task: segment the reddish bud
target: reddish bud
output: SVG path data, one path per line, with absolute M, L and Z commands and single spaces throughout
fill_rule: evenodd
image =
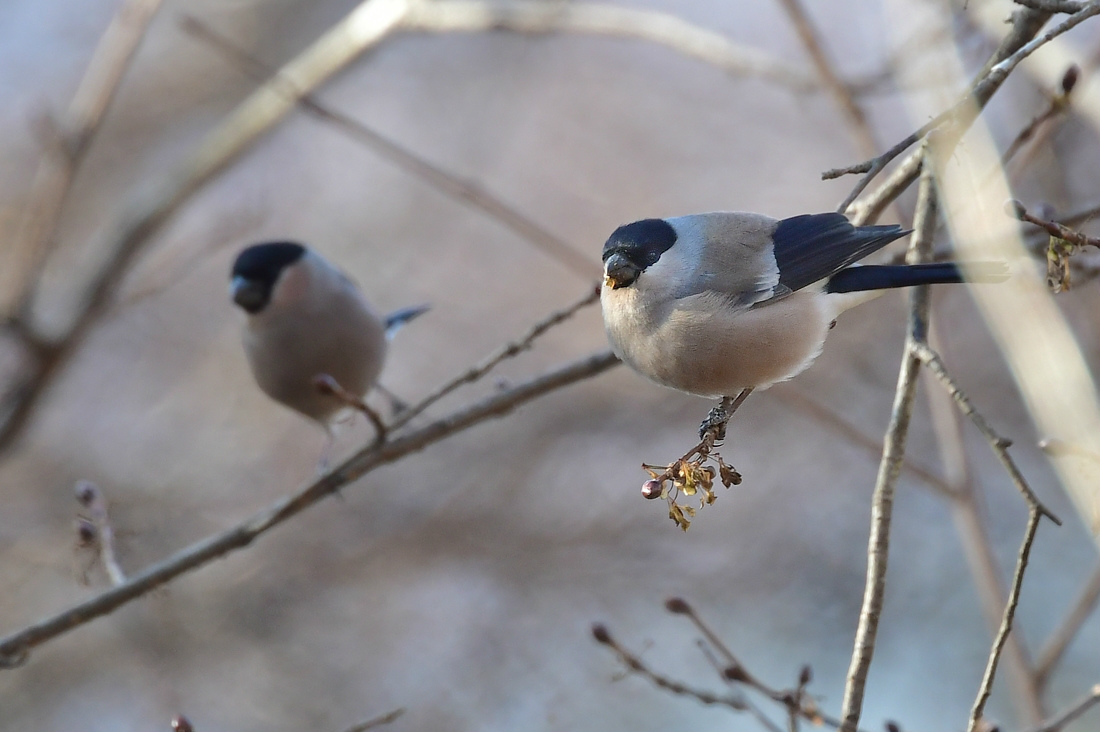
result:
M 602 623 L 597 623 L 592 626 L 591 631 L 595 640 L 600 643 L 606 645 L 611 645 L 612 641 L 609 631 Z
M 74 488 L 75 495 L 78 501 L 85 506 L 90 506 L 99 497 L 99 491 L 96 485 L 90 481 L 82 480 L 77 482 Z
M 1066 71 L 1061 81 L 1062 93 L 1066 95 L 1070 94 L 1077 83 L 1080 73 L 1080 69 L 1076 64 L 1072 64 Z
M 659 498 L 662 493 L 662 486 L 661 482 L 655 479 L 651 479 L 644 482 L 641 489 L 642 496 L 648 500 Z
M 667 611 L 674 614 L 691 614 L 692 610 L 689 604 L 684 599 L 677 597 L 666 599 L 665 606 Z

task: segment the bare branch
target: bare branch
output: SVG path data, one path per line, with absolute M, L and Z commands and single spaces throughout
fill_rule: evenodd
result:
M 928 286 L 922 286 L 912 290 L 906 346 L 900 369 L 889 425 L 885 435 L 881 460 L 872 499 L 867 571 L 864 595 L 842 702 L 842 732 L 855 732 L 859 724 L 867 677 L 874 652 L 879 620 L 884 598 L 894 491 L 902 466 L 908 429 L 912 413 L 920 364 L 911 347 L 926 338 L 929 307 Z M 922 173 L 908 261 L 918 263 L 927 259 L 931 251 L 937 218 L 936 192 L 931 167 L 926 165 L 926 170 Z
M 402 716 L 407 711 L 403 708 L 398 708 L 386 714 L 371 719 L 349 728 L 346 732 L 366 732 L 369 730 L 392 723 Z
M 570 306 L 554 312 L 534 325 L 520 338 L 505 345 L 463 373 L 439 387 L 419 402 L 400 414 L 389 429 L 396 430 L 408 423 L 422 413 L 429 407 L 462 386 L 479 380 L 503 361 L 516 356 L 530 348 L 536 339 L 555 326 L 571 318 L 575 313 L 599 300 L 600 288 L 596 286 L 582 298 Z
M 1055 630 L 1039 654 L 1035 672 L 1039 686 L 1045 686 L 1055 668 L 1062 658 L 1067 648 L 1096 607 L 1100 596 L 1100 566 L 1097 566 L 1089 577 L 1078 598 L 1064 620 Z
M 56 243 L 55 236 L 59 219 L 73 181 L 127 70 L 145 34 L 149 24 L 161 5 L 161 0 L 125 0 L 120 6 L 97 46 L 65 116 L 55 124 L 59 139 L 46 150 L 34 176 L 28 199 L 13 240 L 6 243 L 9 259 L 3 268 L 5 276 L 12 278 L 10 295 L 0 286 L 0 312 L 17 314 L 23 318 L 30 304 L 31 293 L 46 259 Z
M 0 668 L 17 666 L 27 659 L 31 649 L 110 612 L 183 574 L 248 545 L 258 537 L 378 467 L 395 461 L 488 419 L 503 416 L 523 404 L 553 391 L 596 375 L 618 364 L 618 359 L 609 351 L 602 351 L 561 367 L 445 416 L 423 427 L 384 443 L 361 450 L 332 471 L 231 528 L 203 539 L 160 562 L 133 575 L 124 583 L 68 609 L 0 639 Z
M 1079 247 L 1086 247 L 1090 246 L 1100 248 L 1100 238 L 1088 236 L 1059 222 L 1040 218 L 1031 214 L 1021 202 L 1013 200 L 1006 204 L 1006 211 L 1017 219 L 1034 225 L 1044 230 L 1053 237 L 1059 238 Z
M 982 720 L 986 703 L 991 693 L 998 663 L 1008 636 L 1011 630 L 1031 549 L 1038 526 L 1044 514 L 1038 503 L 1031 503 L 1027 526 L 1018 556 L 1001 625 L 995 637 L 975 702 L 971 712 L 967 732 L 976 732 Z

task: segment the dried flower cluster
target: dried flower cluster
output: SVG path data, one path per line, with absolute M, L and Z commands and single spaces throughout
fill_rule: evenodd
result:
M 685 532 L 698 511 L 695 507 L 678 503 L 680 496 L 699 497 L 699 508 L 714 503 L 717 498 L 714 488 L 714 481 L 717 477 L 727 489 L 742 482 L 742 476 L 717 453 L 713 451 L 715 440 L 713 434 L 706 434 L 699 445 L 668 466 L 642 464 L 643 469 L 652 477 L 642 485 L 642 496 L 648 499 L 665 498 L 669 507 L 669 517 Z M 705 465 L 709 461 L 716 463 L 717 468 L 713 465 Z

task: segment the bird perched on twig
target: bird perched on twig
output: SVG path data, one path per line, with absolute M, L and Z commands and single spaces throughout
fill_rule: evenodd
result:
M 615 353 L 641 375 L 667 387 L 706 397 L 729 397 L 754 388 L 763 388 L 798 375 L 818 357 L 832 323 L 844 310 L 877 296 L 882 289 L 937 283 L 962 283 L 965 274 L 955 263 L 884 266 L 853 266 L 856 262 L 908 233 L 898 225 L 854 227 L 841 213 L 804 215 L 778 220 L 756 213 L 720 212 L 639 221 L 619 227 L 603 245 L 605 281 L 600 296 L 606 332 Z M 1007 269 L 1001 262 L 967 266 L 966 274 L 975 281 L 990 282 L 1007 279 Z
M 296 242 L 267 242 L 247 247 L 238 254 L 231 271 L 231 297 L 248 314 L 241 334 L 246 355 L 257 384 L 269 397 L 322 424 L 331 439 L 333 419 L 347 406 L 365 412 L 382 440 L 386 430 L 379 416 L 362 401 L 362 397 L 375 385 L 384 363 L 388 340 L 398 328 L 429 309 L 425 306 L 404 309 L 383 318 L 368 304 L 357 285 L 345 274 L 310 248 Z

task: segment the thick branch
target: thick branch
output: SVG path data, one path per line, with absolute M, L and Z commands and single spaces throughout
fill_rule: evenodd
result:
M 378 467 L 395 461 L 488 419 L 503 416 L 523 404 L 555 390 L 596 375 L 616 365 L 619 360 L 609 351 L 603 351 L 571 363 L 469 406 L 388 442 L 362 450 L 329 473 L 224 532 L 202 539 L 161 562 L 132 575 L 122 584 L 60 613 L 0 639 L 0 667 L 17 665 L 26 660 L 31 649 L 110 612 L 183 574 L 248 545 L 259 536 Z

